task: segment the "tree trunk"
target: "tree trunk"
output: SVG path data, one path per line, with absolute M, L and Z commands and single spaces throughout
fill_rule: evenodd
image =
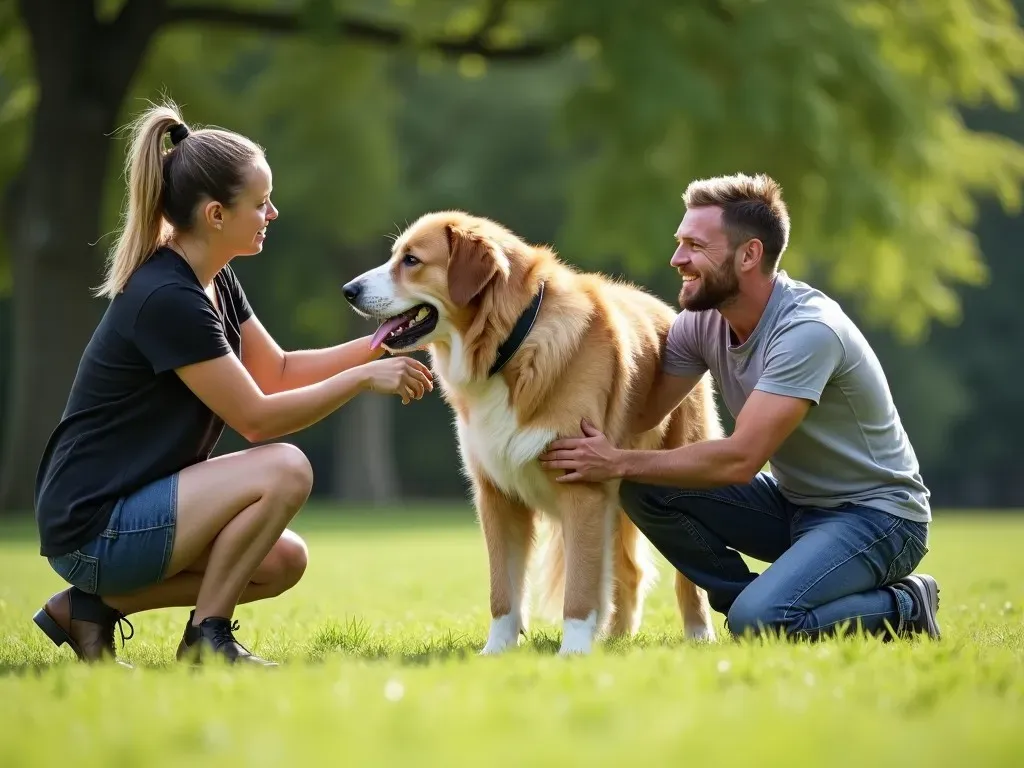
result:
M 334 464 L 332 496 L 341 501 L 377 505 L 394 504 L 401 496 L 393 435 L 394 397 L 366 394 L 353 399 L 337 414 L 334 447 Z
M 390 504 L 400 499 L 401 493 L 393 431 L 396 398 L 365 393 L 355 398 L 343 407 L 334 417 L 333 464 L 331 496 L 338 501 L 352 503 Z M 345 266 L 336 276 L 337 283 L 341 284 L 367 269 L 377 266 L 382 258 L 379 248 L 367 246 L 349 247 L 334 263 Z
M 36 470 L 46 441 L 60 418 L 84 347 L 105 304 L 91 296 L 90 287 L 100 284 L 104 252 L 96 244 L 100 237 L 101 209 L 113 133 L 126 90 L 163 12 L 163 0 L 130 0 L 115 21 L 101 24 L 96 20 L 92 4 L 83 0 L 22 0 L 19 7 L 30 33 L 40 95 L 31 132 L 27 159 L 8 194 L 6 225 L 11 249 L 14 292 L 12 299 L 13 343 L 10 387 L 5 413 L 0 472 L 0 512 L 20 512 L 32 509 Z

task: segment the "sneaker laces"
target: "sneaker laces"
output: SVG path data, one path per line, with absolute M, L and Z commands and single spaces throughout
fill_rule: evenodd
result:
M 132 624 L 125 615 L 118 612 L 111 629 L 111 635 L 113 635 L 113 629 L 116 625 L 121 637 L 121 647 L 124 648 L 126 641 L 132 639 L 134 636 L 134 628 Z M 126 624 L 131 632 L 126 637 L 123 625 Z
M 237 619 L 230 622 L 218 622 L 213 629 L 211 638 L 217 647 L 227 644 L 234 644 L 248 653 L 250 652 L 234 637 L 233 632 L 238 630 L 241 627 Z

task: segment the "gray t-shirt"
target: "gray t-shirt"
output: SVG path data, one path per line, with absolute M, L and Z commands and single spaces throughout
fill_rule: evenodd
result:
M 883 370 L 868 342 L 835 301 L 819 291 L 780 272 L 766 309 L 752 335 L 742 345 L 736 346 L 727 322 L 717 310 L 698 312 L 684 311 L 676 318 L 668 336 L 664 368 L 667 373 L 682 376 L 700 375 L 709 369 L 726 406 L 735 419 L 753 389 L 809 399 L 814 403 L 803 421 L 770 459 L 771 472 L 785 497 L 794 504 L 833 508 L 849 502 L 879 509 L 901 517 L 924 522 L 931 520 L 930 493 L 921 479 L 917 458 L 896 410 Z

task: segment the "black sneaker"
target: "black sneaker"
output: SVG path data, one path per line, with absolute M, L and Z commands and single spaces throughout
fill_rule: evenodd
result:
M 239 623 L 223 617 L 207 617 L 197 627 L 192 624 L 193 611 L 184 633 L 176 655 L 179 660 L 194 659 L 199 662 L 204 654 L 212 652 L 232 664 L 239 663 L 247 663 L 265 666 L 279 666 L 274 662 L 263 659 L 253 654 L 235 639 L 233 632 L 239 628 Z
M 188 653 L 190 645 L 194 644 L 198 638 L 199 634 L 198 627 L 193 625 L 194 613 L 194 609 L 189 612 L 188 619 L 176 652 L 176 660 L 182 661 Z
M 911 596 L 914 607 L 914 611 L 910 619 L 904 622 L 905 631 L 910 634 L 926 634 L 934 639 L 939 639 L 941 635 L 936 613 L 939 607 L 939 586 L 934 578 L 925 574 L 912 574 L 894 583 L 892 587 L 903 591 Z

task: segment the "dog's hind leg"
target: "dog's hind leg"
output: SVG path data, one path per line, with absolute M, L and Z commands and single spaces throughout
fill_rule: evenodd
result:
M 711 616 L 711 611 L 706 591 L 696 586 L 682 573 L 675 571 L 675 590 L 679 611 L 683 621 L 685 634 L 688 639 L 700 642 L 713 642 L 716 638 Z
M 613 591 L 614 611 L 608 631 L 608 637 L 632 636 L 638 631 L 641 623 L 645 598 L 650 589 L 658 580 L 650 546 L 632 521 L 619 509 L 615 514 L 617 524 L 611 549 L 614 554 L 614 578 Z
M 486 544 L 490 570 L 490 600 L 491 620 L 487 641 L 481 653 L 487 655 L 499 653 L 518 644 L 521 633 L 525 633 L 528 621 L 528 595 L 526 589 L 526 576 L 527 564 L 534 541 L 535 512 L 521 503 L 507 497 L 485 480 L 478 479 L 473 482 L 476 493 L 476 504 Z

